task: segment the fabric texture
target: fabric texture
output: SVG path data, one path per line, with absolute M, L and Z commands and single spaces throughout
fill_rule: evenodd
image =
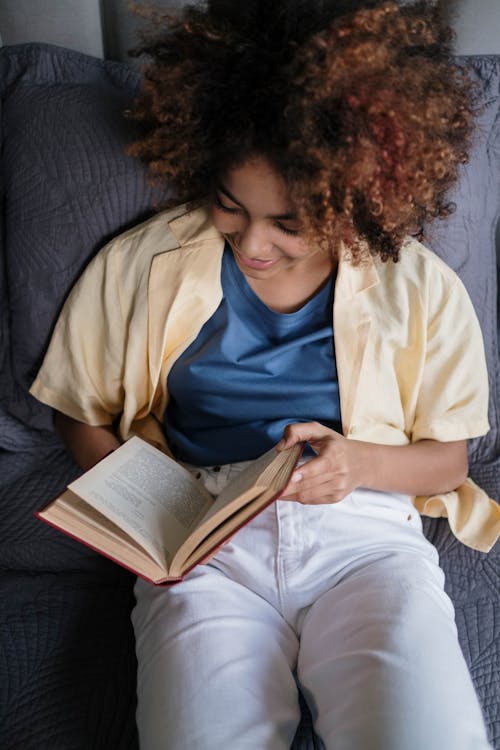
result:
M 0 746 L 5 750 L 71 750 L 138 750 L 134 711 L 135 703 L 136 664 L 129 613 L 132 605 L 131 576 L 117 576 L 108 580 L 82 571 L 78 572 L 29 574 L 19 571 L 9 571 L 8 575 L 2 572 L 0 584 L 0 636 L 2 667 L 2 679 L 0 683 Z
M 190 211 L 181 207 L 161 214 L 113 241 L 97 256 L 72 291 L 58 321 L 45 358 L 30 392 L 46 404 L 76 419 L 94 425 L 109 424 L 118 417 L 123 440 L 136 432 L 149 440 L 153 436 L 163 450 L 168 450 L 163 434 L 158 434 L 168 402 L 167 379 L 171 368 L 216 311 L 222 299 L 221 270 L 225 241 L 211 223 L 205 206 Z M 398 264 L 370 260 L 357 267 L 340 257 L 335 285 L 333 323 L 343 434 L 349 438 L 390 445 L 404 445 L 421 439 L 460 440 L 483 434 L 488 430 L 486 415 L 488 400 L 487 377 L 481 333 L 468 296 L 459 278 L 440 259 L 414 240 L 407 241 Z M 489 550 L 500 534 L 500 507 L 469 479 L 453 492 L 415 500 L 420 512 L 447 516 L 453 532 L 462 542 L 483 551 Z

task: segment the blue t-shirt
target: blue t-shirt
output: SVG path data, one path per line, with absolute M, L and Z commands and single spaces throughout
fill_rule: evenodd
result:
M 333 338 L 333 280 L 328 282 L 298 311 L 286 314 L 276 312 L 267 307 L 253 291 L 235 261 L 231 250 L 227 245 L 223 255 L 221 276 L 223 299 L 213 316 L 205 323 L 196 339 L 179 358 L 170 371 L 167 384 L 170 399 L 165 416 L 165 432 L 174 456 L 178 459 L 202 466 L 254 459 L 278 442 L 286 425 L 293 422 L 318 421 L 341 432 L 340 410 Z

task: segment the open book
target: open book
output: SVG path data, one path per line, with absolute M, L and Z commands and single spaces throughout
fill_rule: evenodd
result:
M 138 437 L 133 437 L 68 486 L 61 495 L 36 514 L 41 519 L 142 577 L 157 584 L 179 581 L 193 566 L 205 560 L 238 529 L 274 500 L 284 489 L 302 451 L 302 443 L 280 452 L 273 448 L 244 468 L 215 499 L 189 471 L 160 451 Z

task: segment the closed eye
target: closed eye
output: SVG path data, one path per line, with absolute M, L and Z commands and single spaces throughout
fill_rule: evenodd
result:
M 239 214 L 244 212 L 244 208 L 239 206 L 229 206 L 223 201 L 219 192 L 215 189 L 214 194 L 214 205 L 220 210 L 228 214 Z M 277 220 L 273 222 L 276 229 L 289 236 L 296 236 L 300 233 L 300 229 L 291 228 L 287 227 L 279 221 Z
M 300 230 L 298 229 L 293 229 L 286 227 L 277 221 L 275 224 L 276 228 L 280 230 L 282 232 L 288 235 L 295 236 L 299 234 Z
M 236 207 L 232 207 L 228 206 L 224 203 L 222 201 L 218 192 L 215 192 L 214 197 L 214 202 L 217 207 L 221 210 L 227 213 L 233 214 L 241 212 L 242 209 Z

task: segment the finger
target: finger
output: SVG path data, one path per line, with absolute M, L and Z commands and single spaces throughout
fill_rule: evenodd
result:
M 282 494 L 294 493 L 305 494 L 303 493 L 313 494 L 318 492 L 323 485 L 327 485 L 336 489 L 336 483 L 338 483 L 338 479 L 334 473 L 327 473 L 310 478 L 306 478 L 301 475 L 299 471 L 289 481 Z
M 285 427 L 282 440 L 277 445 L 278 450 L 282 450 L 303 441 L 319 440 L 324 437 L 331 436 L 338 434 L 320 423 L 316 422 L 308 422 L 304 423 L 291 423 Z
M 330 494 L 337 491 L 340 487 L 338 480 L 335 474 L 330 472 L 316 475 L 315 477 L 308 479 L 304 479 L 301 475 L 299 470 L 284 489 L 279 498 L 286 497 L 293 494 L 295 498 L 299 496 L 304 498 Z
M 334 468 L 334 462 L 331 456 L 328 458 L 321 455 L 310 459 L 301 464 L 295 469 L 290 478 L 289 485 L 293 485 L 300 481 L 302 485 L 317 484 L 319 479 L 325 480 L 332 477 L 335 473 Z

